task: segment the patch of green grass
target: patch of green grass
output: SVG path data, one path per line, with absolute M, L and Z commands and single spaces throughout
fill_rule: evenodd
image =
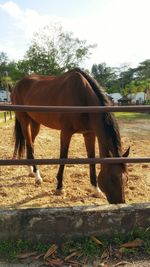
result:
M 93 241 L 89 236 L 89 238 L 85 237 L 74 241 L 68 241 L 64 243 L 61 249 L 61 255 L 66 256 L 72 251 L 75 250 L 80 251 L 82 255 L 89 258 L 89 259 L 93 259 L 95 257 L 100 257 L 105 250 L 109 247 L 112 246 L 113 248 L 117 248 L 119 249 L 122 244 L 130 242 L 136 239 L 139 239 L 143 241 L 143 245 L 141 247 L 137 248 L 123 248 L 121 252 L 125 255 L 138 254 L 139 252 L 143 253 L 147 255 L 150 255 L 150 228 L 149 228 L 144 231 L 145 230 L 136 230 L 129 232 L 125 234 L 117 234 L 110 237 L 105 236 L 101 236 L 97 238 L 102 242 L 102 245 L 99 245 Z
M 49 246 L 45 244 L 40 243 L 36 243 L 34 244 L 24 240 L 20 240 L 12 241 L 14 240 L 9 240 L 7 241 L 0 241 L 0 256 L 9 260 L 15 260 L 18 254 L 26 252 L 30 252 L 35 251 L 42 253 L 43 253 L 47 250 Z
M 58 245 L 59 248 L 57 252 L 59 257 L 63 258 L 69 255 L 74 251 L 79 251 L 82 257 L 86 257 L 90 259 L 94 259 L 96 257 L 100 257 L 105 250 L 109 247 L 115 248 L 119 249 L 121 245 L 125 243 L 130 242 L 138 238 L 142 240 L 143 242 L 142 246 L 138 248 L 123 248 L 122 252 L 125 255 L 143 253 L 150 256 L 150 228 L 143 230 L 138 230 L 130 232 L 126 234 L 117 234 L 110 237 L 104 236 L 97 237 L 103 244 L 98 244 L 89 237 L 85 237 L 75 240 L 71 240 L 65 241 Z M 6 258 L 10 260 L 15 260 L 18 254 L 27 252 L 31 252 L 36 251 L 40 253 L 45 253 L 48 249 L 53 243 L 46 244 L 42 243 L 31 243 L 26 241 L 19 240 L 15 241 L 6 241 L 0 242 L 0 253 L 1 257 Z
M 129 112 L 115 112 L 115 117 L 120 120 L 130 120 L 128 121 L 133 120 L 141 120 L 145 119 L 150 120 L 150 113 L 145 113 Z
M 4 120 L 4 112 L 0 112 L 0 119 Z
M 87 237 L 84 237 L 74 241 L 68 241 L 64 243 L 62 247 L 60 252 L 63 256 L 67 256 L 71 251 L 75 250 L 80 251 L 82 255 L 91 258 L 93 258 L 101 254 L 103 249 L 102 246 L 96 244 L 92 239 Z
M 5 123 L 4 112 L 0 112 L 0 124 L 1 126 L 5 126 L 7 122 L 7 124 L 8 124 L 14 120 L 14 112 L 12 112 L 12 118 L 10 118 L 10 113 L 6 114 L 6 121 Z

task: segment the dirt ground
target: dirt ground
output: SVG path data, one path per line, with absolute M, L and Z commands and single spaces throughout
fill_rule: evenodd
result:
M 103 204 L 108 202 L 104 199 L 99 199 L 94 197 L 91 188 L 89 178 L 89 169 L 88 165 L 67 165 L 65 169 L 64 178 L 64 194 L 60 196 L 55 194 L 56 184 L 56 175 L 58 167 L 54 165 L 50 166 L 46 166 L 42 165 L 40 169 L 43 182 L 41 186 L 35 186 L 34 178 L 28 176 L 28 170 L 26 166 L 0 166 L 0 208 L 7 208 L 46 207 L 63 206 L 84 205 Z M 150 147 L 150 124 L 148 120 L 128 121 L 123 120 L 119 122 L 122 139 L 123 149 L 126 150 L 130 145 L 131 147 L 130 157 L 149 157 Z M 128 164 L 129 174 L 129 180 L 126 189 L 126 203 L 145 202 L 150 201 L 150 163 L 139 163 L 137 164 Z M 35 158 L 59 158 L 59 131 L 49 129 L 42 126 L 35 143 Z M 10 122 L 0 124 L 0 159 L 11 159 L 13 154 L 13 142 L 12 137 L 14 121 L 8 121 Z M 69 157 L 86 157 L 86 154 L 83 139 L 81 135 L 75 135 L 72 140 L 69 152 Z M 100 168 L 97 164 L 97 171 L 98 173 Z M 97 157 L 98 155 L 98 148 L 97 150 Z

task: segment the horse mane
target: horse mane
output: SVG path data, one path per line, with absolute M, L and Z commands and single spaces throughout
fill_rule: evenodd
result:
M 120 135 L 119 128 L 117 121 L 113 113 L 108 112 L 104 112 L 103 114 L 102 112 L 102 118 L 104 123 L 105 131 L 109 141 L 110 138 L 111 142 L 109 149 L 112 147 L 113 147 L 114 152 L 113 154 L 117 156 L 121 156 L 122 151 L 121 150 L 121 139 Z M 110 101 L 107 96 L 105 91 L 104 90 L 98 83 L 95 79 L 85 72 L 78 68 L 74 69 L 74 71 L 76 71 L 80 73 L 89 83 L 93 90 L 97 96 L 99 100 L 101 106 L 108 106 L 110 105 Z M 112 153 L 112 150 L 111 151 Z

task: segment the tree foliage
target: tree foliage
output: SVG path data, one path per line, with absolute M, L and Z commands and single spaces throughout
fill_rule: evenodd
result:
M 93 65 L 91 71 L 94 77 L 101 85 L 102 86 L 110 93 L 111 93 L 112 89 L 113 88 L 115 83 L 113 82 L 116 80 L 116 76 L 117 77 L 115 72 L 113 68 L 107 66 L 106 63 L 102 63 L 97 65 L 95 64 Z
M 3 52 L 0 52 L 0 87 L 1 89 L 6 88 L 8 89 L 12 87 L 15 83 L 17 81 L 22 78 L 25 74 L 20 66 L 18 62 L 12 61 L 9 60 L 7 54 Z
M 135 69 L 138 81 L 139 80 L 146 80 L 150 79 L 150 59 L 146 60 L 140 63 L 138 67 Z
M 91 71 L 93 75 L 98 81 L 101 85 L 105 87 L 106 91 L 109 93 L 113 93 L 118 92 L 125 96 L 129 94 L 133 94 L 139 92 L 146 92 L 147 89 L 150 89 L 150 60 L 146 60 L 138 64 L 137 68 L 132 68 L 126 65 L 124 65 L 119 68 L 112 68 L 103 63 L 97 65 L 95 64 L 93 65 Z
M 92 45 L 88 45 L 86 41 L 78 39 L 73 37 L 73 33 L 69 32 L 64 32 L 61 26 L 55 25 L 44 27 L 39 33 L 35 33 L 33 38 L 32 43 L 29 48 L 25 55 L 24 59 L 19 63 L 21 67 L 25 73 L 31 73 L 33 72 L 46 75 L 51 74 L 57 75 L 65 71 L 73 68 L 79 66 L 83 61 L 86 58 L 90 55 L 90 50 L 96 46 Z
M 34 34 L 32 41 L 23 58 L 18 61 L 10 61 L 6 53 L 4 52 L 0 52 L 0 88 L 12 85 L 21 78 L 28 74 L 34 73 L 46 75 L 58 75 L 66 71 L 76 67 L 81 67 L 81 63 L 83 64 L 84 60 L 90 56 L 91 52 L 95 45 L 89 45 L 86 40 L 80 40 L 79 38 L 75 38 L 71 32 L 65 32 L 59 24 L 52 24 L 52 25 L 42 28 L 39 32 Z M 108 93 L 119 92 L 123 95 L 126 95 L 138 92 L 144 92 L 148 89 L 150 89 L 150 59 L 146 59 L 145 61 L 139 63 L 139 65 L 135 68 L 131 68 L 130 66 L 125 64 L 117 68 L 112 68 L 105 63 L 93 64 L 91 72 L 95 79 L 105 88 Z
M 2 77 L 6 75 L 7 68 L 8 60 L 7 54 L 4 52 L 0 52 L 0 77 Z

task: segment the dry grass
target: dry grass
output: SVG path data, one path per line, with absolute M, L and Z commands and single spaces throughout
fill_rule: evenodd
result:
M 40 168 L 43 179 L 43 183 L 40 187 L 35 187 L 34 178 L 28 176 L 28 172 L 27 167 L 21 166 L 10 166 L 6 167 L 0 166 L 0 208 L 7 208 L 46 207 L 63 206 L 84 205 L 101 204 L 108 203 L 103 199 L 98 199 L 94 197 L 91 188 L 89 178 L 89 169 L 88 165 L 70 165 L 66 166 L 64 176 L 64 187 L 65 193 L 60 196 L 55 195 L 56 181 L 56 175 L 58 166 L 41 166 Z M 140 156 L 149 157 L 150 145 L 150 134 L 149 136 L 150 125 L 148 125 L 148 121 L 144 120 L 145 121 L 120 122 L 120 126 L 124 151 L 130 144 L 131 148 L 131 152 L 130 156 L 138 157 Z M 127 203 L 140 202 L 145 202 L 150 201 L 150 164 L 129 164 L 129 179 L 126 191 L 126 199 Z M 59 132 L 57 131 L 41 127 L 41 131 L 36 140 L 35 147 L 35 154 L 36 158 L 59 158 Z M 13 152 L 12 134 L 13 130 L 13 121 L 8 122 L 10 123 L 1 124 L 0 133 L 0 159 L 11 159 Z M 86 157 L 86 154 L 83 139 L 81 135 L 75 135 L 72 140 L 69 152 L 69 157 Z M 100 167 L 97 164 L 97 173 Z

